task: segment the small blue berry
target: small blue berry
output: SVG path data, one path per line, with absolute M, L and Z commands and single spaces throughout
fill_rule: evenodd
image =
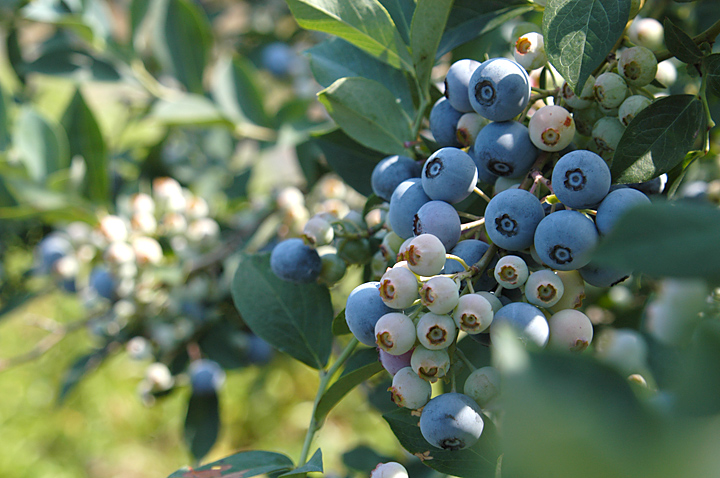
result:
M 308 246 L 300 238 L 293 238 L 281 242 L 274 247 L 270 257 L 270 267 L 274 274 L 282 280 L 300 283 L 309 283 L 315 281 L 319 276 L 322 269 L 322 262 L 316 250 Z

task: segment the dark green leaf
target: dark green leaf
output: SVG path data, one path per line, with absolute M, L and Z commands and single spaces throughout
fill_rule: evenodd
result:
M 395 25 L 403 40 L 406 44 L 410 44 L 410 28 L 412 17 L 416 7 L 414 0 L 378 0 L 383 5 L 390 15 Z
M 672 95 L 657 100 L 638 114 L 627 127 L 614 154 L 611 170 L 614 183 L 632 183 L 646 181 L 669 171 L 683 160 L 687 152 L 691 150 L 698 137 L 703 131 L 704 121 L 703 104 L 693 95 Z
M 332 328 L 333 335 L 338 336 L 350 334 L 351 332 L 347 324 L 345 316 L 345 311 L 344 309 L 333 319 Z
M 707 83 L 707 89 L 716 96 L 720 98 L 720 53 L 716 53 L 705 58 L 703 68 Z
M 405 147 L 405 142 L 413 140 L 411 119 L 397 103 L 393 94 L 385 87 L 376 81 L 360 77 L 353 77 L 338 80 L 318 94 L 318 98 L 338 125 L 352 138 L 369 148 L 389 154 L 411 155 Z
M 402 72 L 378 60 L 361 49 L 339 38 L 331 38 L 305 51 L 310 56 L 310 64 L 315 78 L 323 87 L 327 87 L 339 79 L 347 77 L 362 77 L 374 80 L 387 87 L 410 117 L 414 115 L 414 110 L 407 79 Z
M 29 175 L 35 182 L 43 182 L 48 175 L 55 171 L 69 166 L 69 150 L 67 137 L 60 127 L 46 119 L 29 107 L 23 107 L 16 121 L 13 133 L 13 143 L 27 169 Z
M 621 217 L 611 233 L 600 244 L 596 252 L 594 260 L 614 266 L 658 276 L 720 278 L 720 210 L 706 206 L 681 202 L 676 203 L 658 203 L 633 209 Z
M 250 62 L 242 58 L 225 56 L 218 61 L 213 74 L 212 91 L 213 98 L 227 117 L 236 122 L 248 121 L 263 126 L 268 126 L 268 118 L 264 109 L 262 89 L 256 84 L 257 73 Z
M 246 340 L 246 332 L 241 331 L 226 321 L 221 321 L 211 327 L 208 331 L 198 342 L 199 347 L 207 356 L 207 358 L 216 362 L 224 369 L 240 368 L 248 364 L 245 356 Z M 204 318 L 202 317 L 192 317 L 197 320 Z
M 385 203 L 386 201 L 373 193 L 367 199 L 363 207 L 362 216 L 364 217 L 372 210 L 381 205 Z
M 157 25 L 152 25 L 153 40 L 152 44 L 153 50 L 162 67 L 170 73 L 192 93 L 203 93 L 203 78 L 205 67 L 209 57 L 212 40 L 211 28 L 207 19 L 202 11 L 193 3 L 187 0 L 155 0 L 158 4 Z
M 277 453 L 262 451 L 244 451 L 194 469 L 192 470 L 198 472 L 216 470 L 218 478 L 225 476 L 236 478 L 248 478 L 263 474 L 269 474 L 287 471 L 293 468 L 293 462 L 287 456 Z M 168 478 L 188 478 L 190 470 L 185 468 L 172 473 Z
M 296 150 L 297 157 L 305 179 L 307 184 L 308 189 L 311 189 L 323 175 L 330 171 L 322 158 L 322 151 L 312 138 L 306 141 L 297 145 Z
M 665 43 L 669 51 L 680 60 L 688 64 L 695 64 L 701 62 L 704 54 L 687 33 L 677 26 L 667 17 L 664 19 L 664 31 Z
M 17 202 L 17 206 L 0 208 L 0 219 L 18 219 L 39 216 L 50 222 L 59 221 L 69 222 L 80 220 L 86 222 L 93 223 L 96 219 L 95 209 L 88 203 L 67 193 L 58 193 L 32 182 L 5 178 L 4 185 Z
M 288 4 L 299 25 L 306 29 L 322 31 L 342 38 L 394 67 L 412 71 L 412 61 L 406 45 L 403 41 L 391 17 L 381 3 L 376 0 L 287 0 Z
M 146 17 L 151 6 L 152 2 L 147 0 L 132 0 L 129 11 L 130 17 L 131 34 L 134 40 L 139 32 L 142 24 Z
M 75 48 L 53 48 L 43 52 L 41 56 L 32 62 L 21 65 L 22 74 L 36 73 L 71 78 L 81 81 L 98 81 L 111 82 L 120 80 L 121 76 L 112 64 L 85 51 Z
M 225 125 L 231 127 L 232 123 L 226 118 L 223 115 L 216 104 L 204 96 L 191 94 L 187 94 L 171 99 L 158 100 L 153 106 L 149 117 L 168 125 L 198 126 L 221 125 Z
M 481 2 L 474 0 L 456 0 L 449 16 L 447 24 L 436 53 L 436 59 L 459 46 L 487 33 L 524 13 L 531 11 L 535 8 L 523 0 L 488 0 Z
M 546 353 L 531 356 L 527 367 L 503 374 L 502 379 L 503 424 L 502 439 L 504 453 L 502 463 L 503 476 L 529 476 L 540 478 L 578 476 L 578 469 L 584 478 L 605 478 L 611 476 L 657 476 L 657 464 L 650 461 L 647 455 L 657 449 L 658 442 L 654 440 L 659 430 L 632 391 L 625 377 L 595 361 L 592 357 L 566 354 L 557 355 Z
M 107 355 L 107 349 L 103 348 L 82 356 L 76 360 L 66 372 L 58 395 L 57 402 L 60 406 L 63 403 L 69 394 L 79 383 L 85 375 L 94 370 L 100 365 Z
M 574 90 L 582 89 L 591 73 L 600 65 L 613 48 L 623 33 L 630 14 L 630 0 L 548 0 L 543 16 L 543 32 L 548 59 Z
M 404 408 L 400 408 L 394 411 L 383 415 L 402 446 L 410 453 L 425 456 L 424 464 L 440 472 L 464 478 L 494 478 L 498 459 L 496 430 L 491 420 L 487 417 L 483 416 L 484 428 L 479 441 L 471 447 L 463 450 L 450 451 L 437 448 L 429 444 L 421 434 L 419 426 L 419 416 L 413 414 L 413 411 Z
M 358 143 L 341 130 L 337 129 L 314 138 L 317 144 L 321 148 L 330 167 L 350 186 L 362 194 L 368 196 L 372 193 L 370 181 L 374 167 L 385 155 L 365 147 Z
M 19 45 L 18 30 L 13 24 L 7 34 L 6 43 L 6 52 L 9 63 L 19 80 L 24 85 L 25 83 L 25 75 L 22 69 L 24 63 Z
M 278 349 L 314 368 L 320 369 L 326 365 L 330 354 L 332 338 L 331 326 L 333 318 L 333 312 L 328 289 L 315 283 L 307 284 L 298 284 L 280 280 L 271 270 L 269 264 L 269 254 L 248 255 L 243 254 L 233 281 L 232 292 L 235 305 L 245 322 L 254 333 Z
M 715 320 L 709 320 L 700 324 L 694 335 L 693 340 L 688 351 L 688 362 L 683 371 L 682 381 L 677 391 L 679 407 L 691 415 L 700 416 L 717 414 L 720 410 L 720 402 L 715 399 L 720 391 L 720 328 Z
M 353 470 L 364 473 L 369 475 L 374 468 L 380 463 L 392 461 L 391 457 L 381 455 L 370 447 L 364 445 L 360 445 L 352 450 L 344 453 L 342 457 L 345 466 Z
M 71 11 L 66 9 L 64 4 L 57 2 L 48 0 L 31 2 L 20 11 L 26 19 L 38 22 L 55 24 L 72 30 L 83 39 L 89 42 L 93 42 L 95 33 L 92 27 L 85 23 L 80 11 Z
M 418 0 L 412 20 L 410 36 L 410 44 L 416 76 L 419 82 L 421 91 L 426 92 L 429 86 L 431 72 L 435 63 L 436 53 L 451 9 L 453 4 L 453 0 Z
M 232 181 L 229 186 L 224 189 L 224 191 L 230 199 L 246 198 L 248 195 L 248 185 L 250 177 L 251 177 L 252 169 L 248 169 L 236 175 L 232 179 Z
M 300 475 L 304 475 L 311 472 L 317 472 L 321 473 L 324 471 L 323 468 L 322 453 L 321 449 L 317 449 L 309 461 L 305 464 L 289 472 L 279 475 L 279 477 L 288 477 Z
M 200 461 L 210 450 L 217 440 L 220 426 L 219 401 L 216 393 L 210 393 L 208 394 L 192 394 L 188 402 L 187 412 L 184 427 L 184 440 L 196 461 Z
M 376 374 L 383 370 L 383 368 L 378 359 L 376 350 L 370 349 L 371 354 L 361 352 L 360 358 L 366 362 L 362 365 L 356 364 L 352 370 L 344 372 L 340 378 L 330 386 L 326 392 L 322 395 L 315 412 L 315 419 L 321 424 L 333 407 L 343 399 L 354 388 Z M 369 355 L 370 360 L 367 360 Z
M 84 159 L 86 167 L 84 194 L 87 198 L 97 203 L 106 203 L 109 199 L 109 183 L 108 158 L 105 143 L 95 117 L 83 98 L 82 93 L 78 89 L 65 111 L 62 120 L 62 124 L 68 135 L 71 157 L 78 155 Z
M 0 151 L 5 151 L 10 143 L 10 134 L 8 128 L 8 122 L 5 95 L 3 90 L 0 86 Z

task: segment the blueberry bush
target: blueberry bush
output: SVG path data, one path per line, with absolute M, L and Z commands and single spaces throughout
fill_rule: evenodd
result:
M 193 461 L 168 477 L 333 476 L 416 477 L 715 476 L 720 466 L 717 453 L 720 382 L 720 146 L 714 120 L 720 117 L 720 16 L 712 0 L 288 0 L 284 2 L 233 2 L 35 0 L 2 3 L 9 80 L 0 82 L 0 214 L 2 218 L 0 313 L 6 314 L 52 290 L 74 297 L 83 314 L 78 322 L 45 324 L 52 334 L 25 354 L 0 360 L 0 371 L 44 355 L 69 332 L 87 329 L 96 346 L 77 357 L 61 381 L 58 399 L 62 404 L 87 374 L 120 352 L 149 364 L 137 390 L 148 405 L 188 389 L 183 437 Z M 206 464 L 223 423 L 221 393 L 228 376 L 247 366 L 267 366 L 275 350 L 315 371 L 317 389 L 297 457 L 275 449 L 247 449 Z M 387 458 L 369 443 L 328 461 L 316 439 L 341 401 L 350 394 L 360 394 L 386 423 L 380 434 L 392 436 L 407 453 Z M 48 82 L 62 78 L 65 98 L 59 107 Z M 282 175 L 299 170 L 303 183 L 288 187 Z M 99 95 L 109 102 L 109 112 L 92 108 Z M 325 461 L 342 462 L 342 469 L 326 471 Z

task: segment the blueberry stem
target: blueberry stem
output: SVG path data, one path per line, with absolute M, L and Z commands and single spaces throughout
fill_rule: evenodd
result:
M 299 466 L 306 464 L 308 459 L 311 445 L 315 435 L 322 426 L 322 421 L 318 422 L 316 415 L 318 405 L 321 399 L 328 388 L 333 377 L 345 363 L 359 343 L 358 339 L 353 337 L 332 365 L 327 371 L 320 369 L 320 381 L 314 402 L 310 423 L 308 427 L 300 457 L 298 461 Z
M 471 222 L 462 224 L 461 227 L 461 231 L 464 232 L 477 228 L 484 225 L 485 223 L 485 218 L 482 218 Z
M 446 259 L 450 259 L 458 261 L 463 267 L 466 271 L 470 269 L 470 267 L 461 257 L 451 254 L 446 254 Z
M 477 369 L 471 362 L 463 352 L 459 348 L 455 348 L 455 354 L 456 352 L 458 358 L 468 367 L 471 372 L 476 370 Z
M 490 198 L 490 197 L 479 188 L 476 186 L 473 191 L 474 192 L 487 202 L 489 203 L 491 199 Z

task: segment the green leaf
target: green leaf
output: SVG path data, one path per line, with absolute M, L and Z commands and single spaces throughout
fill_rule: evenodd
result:
M 630 14 L 630 0 L 548 0 L 543 16 L 542 27 L 548 59 L 574 90 L 581 89 L 590 75 L 604 60 L 622 35 Z
M 38 183 L 43 182 L 48 175 L 55 171 L 69 166 L 69 149 L 67 137 L 58 125 L 49 121 L 28 106 L 22 108 L 16 121 L 13 133 L 13 143 L 31 178 Z
M 262 90 L 256 82 L 257 73 L 251 63 L 244 58 L 224 56 L 215 65 L 212 84 L 212 95 L 214 100 L 219 105 L 220 109 L 227 117 L 236 122 L 248 121 L 263 126 L 268 126 L 268 118 L 264 108 Z
M 419 416 L 413 415 L 413 411 L 403 408 L 398 409 L 383 415 L 402 446 L 410 453 L 425 456 L 424 464 L 440 472 L 464 478 L 494 478 L 498 457 L 496 430 L 491 420 L 487 417 L 483 416 L 484 426 L 483 432 L 478 442 L 468 449 L 451 451 L 437 448 L 429 444 L 421 434 L 419 426 Z
M 105 143 L 95 117 L 83 98 L 80 90 L 76 90 L 75 94 L 70 102 L 63 115 L 62 124 L 68 135 L 71 157 L 78 155 L 84 159 L 86 167 L 85 182 L 83 193 L 87 198 L 97 203 L 106 203 L 109 199 L 109 185 L 110 175 L 108 169 L 108 158 Z
M 332 408 L 336 405 L 351 391 L 357 386 L 384 369 L 378 359 L 377 352 L 373 349 L 364 349 L 354 354 L 349 361 L 346 369 L 338 380 L 332 384 L 322 396 L 316 409 L 315 415 L 315 419 L 318 423 L 322 423 Z M 354 358 L 357 363 L 351 365 L 350 361 Z
M 336 129 L 327 133 L 317 136 L 314 139 L 323 152 L 326 160 L 329 165 L 347 184 L 363 195 L 368 196 L 373 193 L 370 181 L 373 169 L 376 165 L 385 155 L 365 147 L 357 142 L 340 129 Z
M 208 453 L 217 440 L 220 426 L 219 401 L 216 393 L 210 393 L 208 394 L 192 394 L 188 402 L 187 411 L 184 427 L 184 439 L 194 458 L 198 462 Z
M 209 23 L 203 12 L 189 0 L 154 0 L 157 4 L 157 25 L 152 26 L 153 39 L 152 44 L 153 50 L 162 67 L 171 74 L 186 87 L 189 92 L 198 93 L 203 93 L 203 81 L 204 70 L 210 55 L 210 49 L 212 45 L 212 35 Z
M 360 445 L 355 448 L 343 454 L 342 457 L 343 464 L 350 469 L 369 475 L 378 463 L 382 463 L 392 461 L 391 457 L 380 455 L 379 453 L 368 446 L 364 445 Z
M 23 75 L 34 73 L 71 78 L 80 81 L 94 81 L 113 82 L 121 79 L 119 72 L 110 62 L 103 60 L 81 49 L 65 47 L 47 49 L 35 60 L 29 63 L 23 64 L 19 68 Z
M 414 11 L 415 11 L 416 5 L 414 0 L 378 0 L 385 7 L 392 19 L 399 33 L 406 44 L 410 44 L 410 27 Z
M 225 476 L 229 478 L 248 478 L 264 474 L 270 474 L 282 472 L 289 470 L 293 468 L 293 462 L 287 456 L 278 453 L 263 451 L 244 451 L 191 470 L 198 472 L 208 472 L 213 469 L 216 472 L 214 476 L 221 478 Z M 188 478 L 190 470 L 185 468 L 172 473 L 168 478 Z
M 694 95 L 672 95 L 657 100 L 638 114 L 627 127 L 621 138 L 614 155 L 611 170 L 614 183 L 632 183 L 646 181 L 669 171 L 683 160 L 687 152 L 691 150 L 698 137 L 702 132 L 704 124 L 703 104 Z
M 543 353 L 530 356 L 527 368 L 503 374 L 502 469 L 503 476 L 529 476 L 540 478 L 578 476 L 578 469 L 584 478 L 603 478 L 611 476 L 675 476 L 649 472 L 660 467 L 646 455 L 657 450 L 658 442 L 654 439 L 659 431 L 631 389 L 625 377 L 585 355 Z
M 378 0 L 288 0 L 287 2 L 298 23 L 302 28 L 320 31 L 340 37 L 394 67 L 409 71 L 413 71 L 411 58 L 409 52 L 388 12 Z
M 79 383 L 85 375 L 94 370 L 100 365 L 107 355 L 107 348 L 103 348 L 84 355 L 77 359 L 65 373 L 57 399 L 58 405 L 62 405 L 69 394 Z
M 413 140 L 411 120 L 398 103 L 392 93 L 384 86 L 376 81 L 360 77 L 353 77 L 338 80 L 318 94 L 318 98 L 338 125 L 351 137 L 366 147 L 389 154 L 411 155 L 403 144 Z
M 704 54 L 687 33 L 677 26 L 667 17 L 664 19 L 664 33 L 665 43 L 669 51 L 680 60 L 685 63 L 693 65 L 702 61 Z
M 146 17 L 150 9 L 152 2 L 147 0 L 132 0 L 130 6 L 129 11 L 131 32 L 133 40 L 139 32 L 142 24 Z
M 88 203 L 66 193 L 57 193 L 35 183 L 23 180 L 5 178 L 4 184 L 11 195 L 17 202 L 17 206 L 5 207 L 0 207 L 0 219 L 19 219 L 39 216 L 50 222 L 62 221 L 67 222 L 80 220 L 86 222 L 92 223 L 96 221 L 95 209 Z
M 489 32 L 527 12 L 534 11 L 534 7 L 523 0 L 487 0 L 480 2 L 473 0 L 455 0 L 435 56 L 437 59 L 455 48 Z
M 270 254 L 248 255 L 243 253 L 232 284 L 232 294 L 235 305 L 245 322 L 255 334 L 275 347 L 313 368 L 320 369 L 326 365 L 331 351 L 333 310 L 328 289 L 315 283 L 300 284 L 283 281 L 272 272 L 269 265 Z
M 3 89 L 0 86 L 0 151 L 5 151 L 10 143 L 10 134 L 8 128 L 8 121 L 5 96 Z
M 720 235 L 720 210 L 707 206 L 681 202 L 667 202 L 634 208 L 621 217 L 611 233 L 600 243 L 593 260 L 611 266 L 621 267 L 657 276 L 692 277 L 704 277 L 710 279 L 720 278 L 720 243 L 717 239 Z
M 707 89 L 716 96 L 720 98 L 720 52 L 709 56 L 704 59 L 703 68 L 707 83 Z
M 331 38 L 305 51 L 310 56 L 310 64 L 314 77 L 323 87 L 327 87 L 339 79 L 347 77 L 362 77 L 376 81 L 385 86 L 392 93 L 409 116 L 414 116 L 414 108 L 407 79 L 402 72 L 378 60 L 361 49 L 339 38 Z
M 172 99 L 165 99 L 157 101 L 152 107 L 149 117 L 168 125 L 195 126 L 224 125 L 228 127 L 233 127 L 232 123 L 225 117 L 214 102 L 203 96 L 191 94 L 185 94 Z
M 334 336 L 338 336 L 347 335 L 352 333 L 349 328 L 345 316 L 345 308 L 333 319 L 332 327 L 332 331 Z
M 431 73 L 433 67 L 435 63 L 436 53 L 448 18 L 453 4 L 453 0 L 418 0 L 412 20 L 410 36 L 410 43 L 415 70 L 415 74 L 419 82 L 421 91 L 428 91 Z
M 716 320 L 709 319 L 700 323 L 694 335 L 687 354 L 687 362 L 684 367 L 681 382 L 677 388 L 678 407 L 692 416 L 716 415 L 720 410 L 720 403 L 715 399 L 720 391 L 720 327 Z
M 311 458 L 306 464 L 295 469 L 289 472 L 279 475 L 279 477 L 289 477 L 293 476 L 304 475 L 311 472 L 317 472 L 321 473 L 325 470 L 323 468 L 322 453 L 321 449 L 317 449 Z

